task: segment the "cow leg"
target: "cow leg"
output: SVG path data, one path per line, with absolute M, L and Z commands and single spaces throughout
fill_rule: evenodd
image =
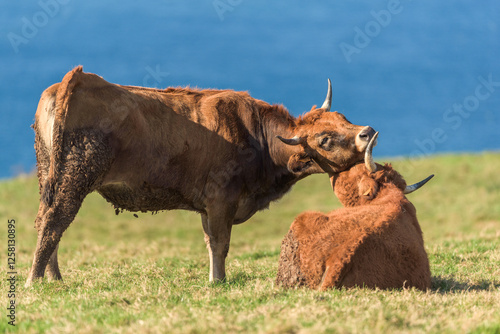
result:
M 36 249 L 34 255 L 33 263 L 25 286 L 30 286 L 34 280 L 41 279 L 44 277 L 45 270 L 50 260 L 53 260 L 50 266 L 49 271 L 51 278 L 61 278 L 57 263 L 57 247 L 63 233 L 73 220 L 81 205 L 83 198 L 81 200 L 61 195 L 61 192 L 58 192 L 53 207 L 49 208 L 42 218 L 38 225 L 38 236 Z
M 47 149 L 42 140 L 39 136 L 37 131 L 35 131 L 35 145 L 37 161 L 37 177 L 38 175 L 40 193 L 41 193 L 43 184 L 46 182 L 50 165 L 49 161 L 50 159 L 48 154 Z M 54 280 L 62 280 L 58 265 L 57 252 L 60 244 L 57 244 L 55 249 L 52 254 L 49 260 L 47 268 L 46 268 L 49 279 Z M 40 204 L 39 209 L 35 223 L 35 229 L 40 230 L 42 224 L 43 218 L 48 208 L 41 200 Z
M 60 167 L 61 171 L 52 204 L 49 208 L 41 199 L 39 211 L 35 223 L 38 233 L 37 246 L 34 254 L 33 263 L 25 286 L 30 286 L 33 281 L 43 278 L 47 266 L 50 279 L 62 279 L 59 269 L 57 258 L 58 245 L 63 233 L 70 225 L 77 213 L 85 197 L 98 186 L 112 162 L 112 155 L 108 146 L 104 142 L 102 134 L 85 131 L 65 135 L 63 161 Z
M 205 235 L 205 240 L 209 252 L 210 266 L 209 282 L 218 281 L 225 281 L 225 262 L 229 249 L 230 240 L 233 218 L 230 214 L 229 217 L 222 215 L 218 215 L 202 214 L 202 222 Z
M 59 270 L 57 254 L 59 246 L 59 244 L 57 244 L 55 249 L 52 254 L 49 260 L 46 270 L 47 270 L 48 278 L 51 280 L 62 280 L 61 274 Z M 39 209 L 35 222 L 35 226 L 38 232 L 42 228 L 44 216 L 48 208 L 41 200 L 40 204 Z
M 62 280 L 62 277 L 60 273 L 58 264 L 57 253 L 60 244 L 57 244 L 55 249 L 52 254 L 49 260 L 46 270 L 47 270 L 48 278 L 51 280 Z M 36 230 L 40 230 L 44 224 L 43 222 L 45 214 L 47 210 L 47 206 L 41 201 L 35 224 Z
M 62 276 L 59 269 L 58 263 L 58 259 L 57 254 L 59 246 L 59 242 L 57 244 L 49 259 L 46 269 L 47 274 L 49 281 L 52 280 L 62 280 Z

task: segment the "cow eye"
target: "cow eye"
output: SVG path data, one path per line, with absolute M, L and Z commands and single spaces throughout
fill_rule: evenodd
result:
M 324 147 L 328 142 L 329 138 L 327 137 L 323 137 L 325 138 L 322 138 L 320 142 L 320 146 Z

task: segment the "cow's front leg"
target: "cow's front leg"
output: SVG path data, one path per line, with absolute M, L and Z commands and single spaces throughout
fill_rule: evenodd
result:
M 209 280 L 210 282 L 217 281 L 225 281 L 225 262 L 229 249 L 230 240 L 233 217 L 222 216 L 214 214 L 202 214 L 202 222 L 205 235 L 205 241 L 209 252 L 210 266 L 210 273 Z

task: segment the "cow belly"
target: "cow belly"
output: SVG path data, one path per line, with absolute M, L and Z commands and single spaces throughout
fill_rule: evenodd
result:
M 116 209 L 122 209 L 130 211 L 156 211 L 178 209 L 183 209 L 197 211 L 192 202 L 188 201 L 178 190 L 167 188 L 152 188 L 148 187 L 132 188 L 124 183 L 116 183 L 101 186 L 98 191 L 106 200 L 114 205 Z
M 246 221 L 252 217 L 256 212 L 261 210 L 266 209 L 270 206 L 268 201 L 261 201 L 254 196 L 242 196 L 239 201 L 237 211 L 235 215 L 234 224 L 240 224 Z

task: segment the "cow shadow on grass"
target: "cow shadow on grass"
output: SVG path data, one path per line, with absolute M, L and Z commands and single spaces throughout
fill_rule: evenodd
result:
M 275 280 L 275 271 L 271 276 L 269 271 L 262 270 L 262 266 L 266 267 L 265 263 L 268 263 L 267 259 L 273 259 L 278 257 L 280 253 L 280 249 L 275 250 L 268 250 L 242 254 L 232 258 L 240 263 L 241 267 L 236 270 L 231 270 L 231 273 L 224 283 L 229 286 L 233 286 L 241 287 L 250 286 L 258 280 Z
M 462 292 L 473 291 L 489 291 L 497 289 L 500 289 L 500 283 L 487 280 L 482 280 L 475 283 L 471 283 L 457 280 L 452 277 L 432 276 L 431 279 L 431 289 L 428 291 L 439 294 L 445 294 Z M 233 274 L 225 283 L 220 283 L 229 287 L 238 287 L 242 288 L 246 286 L 249 286 L 258 279 L 265 280 L 270 278 L 262 273 L 238 271 Z M 274 281 L 274 276 L 271 277 Z
M 470 291 L 486 291 L 494 289 L 500 289 L 500 283 L 487 280 L 482 280 L 476 283 L 471 284 L 471 283 L 456 280 L 452 277 L 433 276 L 431 279 L 431 291 L 442 294 L 459 292 Z

